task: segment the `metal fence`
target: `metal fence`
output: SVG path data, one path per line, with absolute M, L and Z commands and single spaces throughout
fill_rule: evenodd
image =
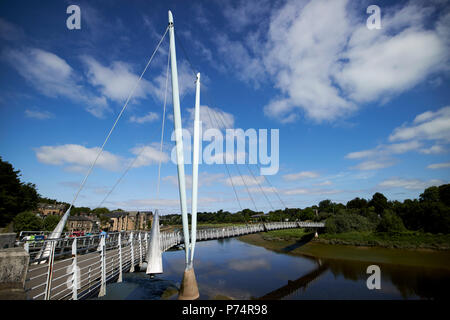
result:
M 30 254 L 30 264 L 26 278 L 25 287 L 28 298 L 35 300 L 84 299 L 97 294 L 101 296 L 106 295 L 106 283 L 113 281 L 122 282 L 122 273 L 127 272 L 134 272 L 136 266 L 141 266 L 146 261 L 147 249 L 149 245 L 149 232 L 137 231 L 133 232 L 119 232 L 102 235 L 86 236 L 74 238 L 47 239 L 42 241 L 28 242 L 23 243 L 25 248 Z M 319 228 L 324 227 L 324 223 L 302 222 L 272 222 L 229 227 L 201 229 L 197 230 L 197 241 L 203 241 L 233 237 L 254 233 L 280 229 L 295 228 Z M 182 232 L 160 232 L 160 248 L 163 253 L 173 247 L 184 243 Z M 50 243 L 50 256 L 44 259 L 40 257 L 39 252 Z

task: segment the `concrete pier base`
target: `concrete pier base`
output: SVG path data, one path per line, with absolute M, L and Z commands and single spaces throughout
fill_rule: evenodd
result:
M 29 254 L 22 248 L 9 248 L 0 250 L 0 300 L 23 300 L 27 298 L 24 290 L 24 285 L 29 263 Z
M 195 269 L 191 268 L 185 270 L 181 284 L 178 300 L 194 300 L 199 298 L 199 292 L 197 283 L 194 270 Z

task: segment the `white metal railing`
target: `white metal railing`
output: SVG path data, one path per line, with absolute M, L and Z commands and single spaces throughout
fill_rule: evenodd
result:
M 117 232 L 102 236 L 98 235 L 73 238 L 47 239 L 36 244 L 25 242 L 24 246 L 30 254 L 30 264 L 25 284 L 26 293 L 30 299 L 81 299 L 89 297 L 94 293 L 99 292 L 99 296 L 106 294 L 106 284 L 113 280 L 122 281 L 122 273 L 127 272 L 133 272 L 136 265 L 141 265 L 146 259 L 149 237 L 148 232 L 140 231 L 130 232 Z M 324 222 L 270 222 L 227 227 L 202 229 L 197 230 L 197 241 L 203 241 L 240 236 L 247 234 L 289 228 L 324 228 Z M 180 231 L 164 232 L 160 232 L 160 247 L 162 252 L 166 251 L 173 247 L 184 243 L 184 236 Z M 37 254 L 49 241 L 51 245 L 51 255 L 45 259 L 40 259 Z

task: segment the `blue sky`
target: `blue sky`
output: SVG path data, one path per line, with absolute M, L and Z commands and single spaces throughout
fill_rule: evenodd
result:
M 345 203 L 357 196 L 369 198 L 378 190 L 391 199 L 415 198 L 428 186 L 448 183 L 450 179 L 450 101 L 449 78 L 450 7 L 446 1 L 353 2 L 345 1 L 265 1 L 76 1 L 2 1 L 0 5 L 0 156 L 22 172 L 22 181 L 35 183 L 43 196 L 70 202 L 136 81 L 166 28 L 168 9 L 174 13 L 183 125 L 191 129 L 194 98 L 194 75 L 181 47 L 185 49 L 193 66 L 202 74 L 202 121 L 208 125 L 205 111 L 223 115 L 229 128 L 279 129 L 279 172 L 268 179 L 288 207 L 306 207 L 326 198 Z M 163 213 L 178 213 L 179 207 L 175 165 L 170 160 L 173 109 L 169 98 L 163 153 L 159 152 L 168 44 L 167 36 L 126 109 L 75 205 L 96 207 L 136 155 L 142 155 L 104 204 L 111 209 L 161 209 Z M 225 165 L 202 165 L 200 169 L 199 210 L 239 210 Z M 263 177 L 252 179 L 246 165 L 229 165 L 231 179 L 239 178 L 238 168 L 247 180 L 235 186 L 242 206 L 255 209 L 247 190 L 254 199 L 257 209 L 266 211 L 284 206 Z M 73 3 L 81 8 L 81 30 L 68 30 L 66 8 Z M 368 30 L 366 9 L 373 3 L 381 8 L 381 29 Z M 156 199 L 156 181 L 159 160 L 162 161 L 160 199 Z M 192 167 L 186 164 L 186 174 L 191 175 Z M 257 175 L 257 166 L 249 165 L 252 172 Z

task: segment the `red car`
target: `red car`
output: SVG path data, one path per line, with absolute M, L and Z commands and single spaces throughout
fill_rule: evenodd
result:
M 75 231 L 68 237 L 77 237 L 84 236 L 84 232 L 82 231 Z

